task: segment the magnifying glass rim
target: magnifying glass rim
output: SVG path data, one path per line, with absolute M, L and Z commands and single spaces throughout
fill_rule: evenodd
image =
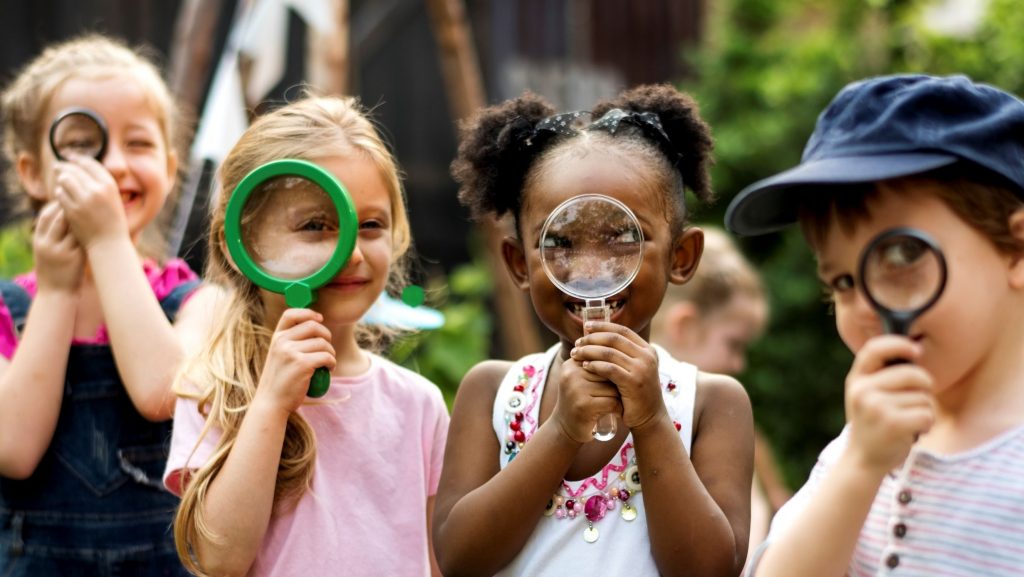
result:
M 876 236 L 868 243 L 861 256 L 858 271 L 860 281 L 861 291 L 875 310 L 880 312 L 912 319 L 932 306 L 942 296 L 947 280 L 947 264 L 943 253 L 938 243 L 930 235 L 919 229 L 908 227 L 895 227 L 882 232 Z M 888 308 L 877 301 L 869 289 L 866 280 L 866 273 L 868 258 L 878 244 L 897 236 L 908 236 L 924 242 L 938 258 L 940 278 L 938 285 L 928 301 L 913 309 L 907 310 L 896 310 Z
M 641 225 L 638 219 L 630 208 L 622 202 L 610 196 L 594 193 L 588 193 L 569 198 L 558 205 L 549 214 L 544 223 L 538 241 L 542 266 L 547 276 L 560 290 L 569 295 L 584 300 L 599 300 L 607 298 L 625 289 L 637 276 L 642 265 L 645 241 Z M 639 237 L 640 249 L 636 266 L 626 279 L 612 290 L 599 296 L 584 296 L 577 292 L 570 289 L 563 283 L 555 278 L 544 257 L 544 250 L 543 241 L 554 218 L 564 207 L 570 204 L 583 201 L 585 199 L 592 199 L 606 201 L 615 205 L 626 213 L 636 226 Z
M 108 129 L 106 123 L 98 113 L 88 108 L 82 107 L 70 107 L 59 112 L 51 124 L 49 132 L 49 141 L 51 149 L 55 157 L 59 160 L 66 161 L 68 159 L 61 155 L 55 143 L 56 131 L 57 126 L 66 118 L 73 115 L 82 115 L 87 117 L 94 121 L 101 129 L 101 145 L 94 158 L 98 161 L 102 161 L 105 155 L 108 144 Z
M 262 288 L 276 293 L 285 294 L 288 288 L 295 285 L 306 286 L 311 292 L 326 284 L 344 268 L 355 246 L 358 222 L 354 205 L 347 190 L 341 182 L 325 169 L 309 161 L 298 159 L 281 159 L 261 165 L 245 176 L 233 191 L 226 210 L 225 221 L 225 239 L 229 252 L 242 273 Z M 266 181 L 279 176 L 298 176 L 311 181 L 329 194 L 337 212 L 339 227 L 338 242 L 333 253 L 326 263 L 308 276 L 297 279 L 282 279 L 268 274 L 259 267 L 249 254 L 242 239 L 241 224 L 242 209 L 253 192 Z

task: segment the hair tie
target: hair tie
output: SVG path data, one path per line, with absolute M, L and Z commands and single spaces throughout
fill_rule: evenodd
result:
M 640 128 L 646 138 L 654 142 L 668 159 L 673 166 L 677 165 L 682 155 L 678 152 L 665 131 L 658 115 L 652 112 L 625 111 L 619 108 L 613 108 L 608 111 L 599 119 L 586 128 L 590 130 L 603 130 L 614 136 L 622 121 Z

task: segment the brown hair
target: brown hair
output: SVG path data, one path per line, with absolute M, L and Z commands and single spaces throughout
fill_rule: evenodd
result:
M 179 556 L 187 569 L 200 575 L 204 574 L 189 551 L 197 535 L 214 540 L 218 538 L 207 525 L 202 504 L 211 483 L 223 466 L 237 437 L 238 429 L 255 394 L 259 376 L 267 356 L 271 335 L 258 287 L 232 266 L 226 247 L 224 233 L 226 209 L 230 194 L 246 174 L 268 161 L 285 158 L 315 160 L 334 155 L 364 159 L 377 167 L 391 197 L 393 256 L 389 279 L 390 290 L 397 290 L 405 281 L 404 257 L 410 245 L 410 231 L 397 163 L 362 107 L 353 98 L 307 97 L 258 118 L 239 140 L 220 167 L 218 198 L 212 207 L 206 278 L 228 289 L 228 301 L 205 349 L 187 365 L 182 377 L 196 388 L 177 386 L 177 394 L 197 400 L 200 413 L 207 419 L 203 437 L 213 426 L 223 432 L 210 459 L 190 477 L 183 475 L 183 496 L 175 521 L 175 540 Z M 299 413 L 290 414 L 275 487 L 275 508 L 291 505 L 309 488 L 316 452 L 314 431 Z
M 844 230 L 848 230 L 868 217 L 868 203 L 880 190 L 879 186 L 906 187 L 918 186 L 922 183 L 933 183 L 936 196 L 964 221 L 991 241 L 996 250 L 1004 254 L 1016 254 L 1024 251 L 1024 244 L 1015 237 L 1009 227 L 1008 215 L 1024 207 L 1021 194 L 998 178 L 962 164 L 917 175 L 871 183 L 831 187 L 827 192 L 819 190 L 804 190 L 799 201 L 798 216 L 803 233 L 812 247 L 818 246 L 823 240 L 833 219 Z

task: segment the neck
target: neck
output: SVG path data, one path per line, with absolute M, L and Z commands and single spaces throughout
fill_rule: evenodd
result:
M 336 376 L 356 376 L 366 372 L 371 364 L 367 353 L 360 348 L 355 337 L 355 325 L 329 326 L 332 336 L 332 344 L 335 350 L 337 364 L 331 375 Z

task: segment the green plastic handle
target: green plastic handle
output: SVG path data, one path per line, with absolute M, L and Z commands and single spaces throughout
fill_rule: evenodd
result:
M 318 398 L 326 394 L 330 386 L 330 373 L 324 366 L 316 369 L 311 379 L 307 393 L 307 397 Z

